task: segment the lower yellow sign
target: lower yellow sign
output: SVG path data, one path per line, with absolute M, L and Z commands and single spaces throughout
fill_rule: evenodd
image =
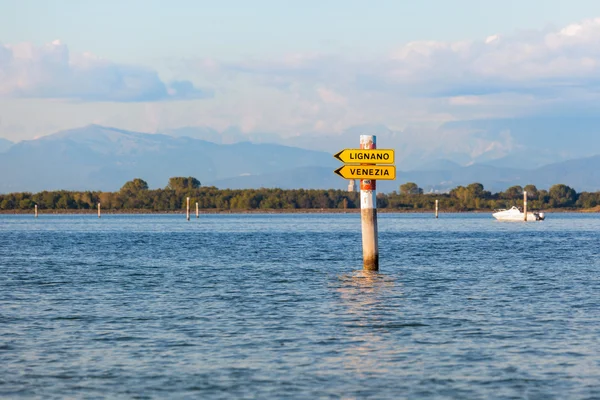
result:
M 344 165 L 333 172 L 346 179 L 359 179 L 382 180 L 396 180 L 396 166 L 374 165 Z

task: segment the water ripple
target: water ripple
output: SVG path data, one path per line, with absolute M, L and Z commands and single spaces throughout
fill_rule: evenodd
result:
M 600 392 L 600 280 L 600 218 L 593 215 L 552 215 L 540 224 L 498 224 L 487 215 L 445 215 L 437 221 L 429 215 L 380 215 L 381 273 L 361 271 L 360 222 L 357 215 L 212 215 L 188 222 L 180 215 L 120 216 L 108 215 L 99 220 L 89 216 L 0 216 L 0 397 L 5 398 L 276 398 L 541 398 L 596 398 Z

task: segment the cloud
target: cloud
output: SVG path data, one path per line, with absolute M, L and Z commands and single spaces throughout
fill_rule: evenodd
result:
M 221 62 L 213 59 L 196 61 L 187 69 L 210 75 L 225 85 L 232 82 L 245 90 L 262 91 L 261 102 L 270 106 L 252 108 L 252 116 L 263 115 L 258 124 L 262 129 L 296 132 L 308 128 L 320 131 L 342 130 L 355 124 L 382 123 L 397 129 L 418 125 L 434 128 L 448 121 L 467 119 L 523 117 L 529 115 L 577 114 L 584 109 L 589 113 L 600 111 L 600 17 L 564 26 L 537 31 L 523 31 L 512 34 L 494 34 L 467 41 L 417 41 L 403 44 L 385 54 L 362 57 L 359 53 L 329 54 L 318 53 L 292 54 L 272 59 L 248 59 L 238 62 Z M 237 107 L 234 112 L 243 113 L 249 107 Z M 268 101 L 267 96 L 278 101 Z
M 41 46 L 25 43 L 14 45 L 0 45 L 0 95 L 19 98 L 49 98 L 72 99 L 87 101 L 133 102 L 147 102 L 167 100 L 195 99 L 213 96 L 212 92 L 198 89 L 189 81 L 175 81 L 166 83 L 161 80 L 156 71 L 142 67 L 113 63 L 89 53 L 71 53 L 67 46 L 58 41 Z
M 30 118 L 31 109 L 20 101 L 0 99 L 0 116 L 13 125 L 26 121 L 30 131 L 36 130 L 35 124 L 59 125 L 65 128 L 92 122 L 138 130 L 158 129 L 179 126 L 208 125 L 222 130 L 234 124 L 245 132 L 273 132 L 290 137 L 311 133 L 318 134 L 340 133 L 349 127 L 366 124 L 383 124 L 395 131 L 410 132 L 410 142 L 419 141 L 426 149 L 435 145 L 457 149 L 465 143 L 455 130 L 442 138 L 437 128 L 450 121 L 512 118 L 555 115 L 597 115 L 600 110 L 600 26 L 600 19 L 589 19 L 557 29 L 491 35 L 468 41 L 417 41 L 400 45 L 384 54 L 345 53 L 341 54 L 295 53 L 278 57 L 226 61 L 213 58 L 170 60 L 161 69 L 187 79 L 166 83 L 152 69 L 117 64 L 87 53 L 75 53 L 59 42 L 37 47 L 30 45 L 0 45 L 0 94 L 15 97 L 60 98 L 90 100 L 111 100 L 101 105 L 84 102 L 50 102 L 28 99 L 23 101 L 37 104 L 36 118 Z M 210 96 L 211 92 L 197 88 L 192 82 L 217 88 L 220 95 L 212 101 L 186 101 L 185 106 L 170 99 L 192 100 Z M 466 130 L 463 137 L 468 137 L 472 131 Z
M 415 41 L 403 45 L 386 55 L 363 60 L 357 56 L 341 56 L 322 54 L 294 54 L 270 61 L 247 61 L 236 63 L 225 63 L 218 65 L 223 73 L 235 73 L 254 78 L 257 83 L 287 90 L 298 84 L 311 85 L 316 88 L 326 86 L 345 98 L 354 90 L 358 93 L 401 93 L 407 96 L 430 97 L 480 96 L 504 93 L 551 96 L 563 93 L 566 89 L 579 88 L 599 90 L 600 83 L 600 18 L 583 20 L 560 29 L 519 33 L 512 35 L 495 34 L 478 40 L 449 42 L 437 41 Z M 219 64 L 210 63 L 212 70 Z
M 384 71 L 384 79 L 391 84 L 408 86 L 416 93 L 444 96 L 477 95 L 509 92 L 547 95 L 562 92 L 565 88 L 599 87 L 600 78 L 600 17 L 583 21 L 555 31 L 521 33 L 513 36 L 493 35 L 478 41 L 452 42 L 411 42 L 392 53 L 388 71 Z
M 343 96 L 339 94 L 332 90 L 325 88 L 317 88 L 317 92 L 322 101 L 329 104 L 343 105 L 347 105 L 347 99 Z

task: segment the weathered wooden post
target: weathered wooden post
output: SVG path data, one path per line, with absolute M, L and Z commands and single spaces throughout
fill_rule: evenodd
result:
M 363 270 L 378 271 L 379 267 L 378 238 L 377 219 L 376 196 L 376 180 L 368 179 L 360 179 L 361 212 L 362 239 L 363 251 Z M 360 149 L 376 149 L 376 136 L 372 135 L 360 135 Z
M 439 210 L 439 200 L 436 199 L 435 202 L 435 216 L 436 220 L 438 218 Z
M 523 206 L 524 212 L 524 221 L 527 222 L 527 192 L 525 191 L 523 192 L 524 198 L 524 208 Z
M 378 238 L 376 192 L 376 180 L 396 180 L 395 158 L 393 149 L 376 149 L 376 136 L 370 135 L 360 135 L 360 149 L 345 149 L 335 154 L 335 158 L 344 163 L 351 164 L 342 166 L 333 172 L 345 179 L 360 179 L 360 200 L 363 258 L 363 270 L 378 271 L 379 266 Z
M 196 218 L 199 218 L 199 204 L 200 203 L 196 202 Z
M 189 222 L 190 219 L 190 199 L 191 198 L 187 197 L 187 202 L 186 213 L 186 217 Z
M 98 203 L 97 206 L 97 210 L 98 218 L 101 218 L 101 203 Z
M 36 203 L 35 208 L 35 218 L 38 218 L 38 206 Z

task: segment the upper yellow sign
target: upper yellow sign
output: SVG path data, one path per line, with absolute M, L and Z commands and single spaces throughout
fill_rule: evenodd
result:
M 333 156 L 344 163 L 367 164 L 394 164 L 395 160 L 395 154 L 393 149 L 344 149 Z

